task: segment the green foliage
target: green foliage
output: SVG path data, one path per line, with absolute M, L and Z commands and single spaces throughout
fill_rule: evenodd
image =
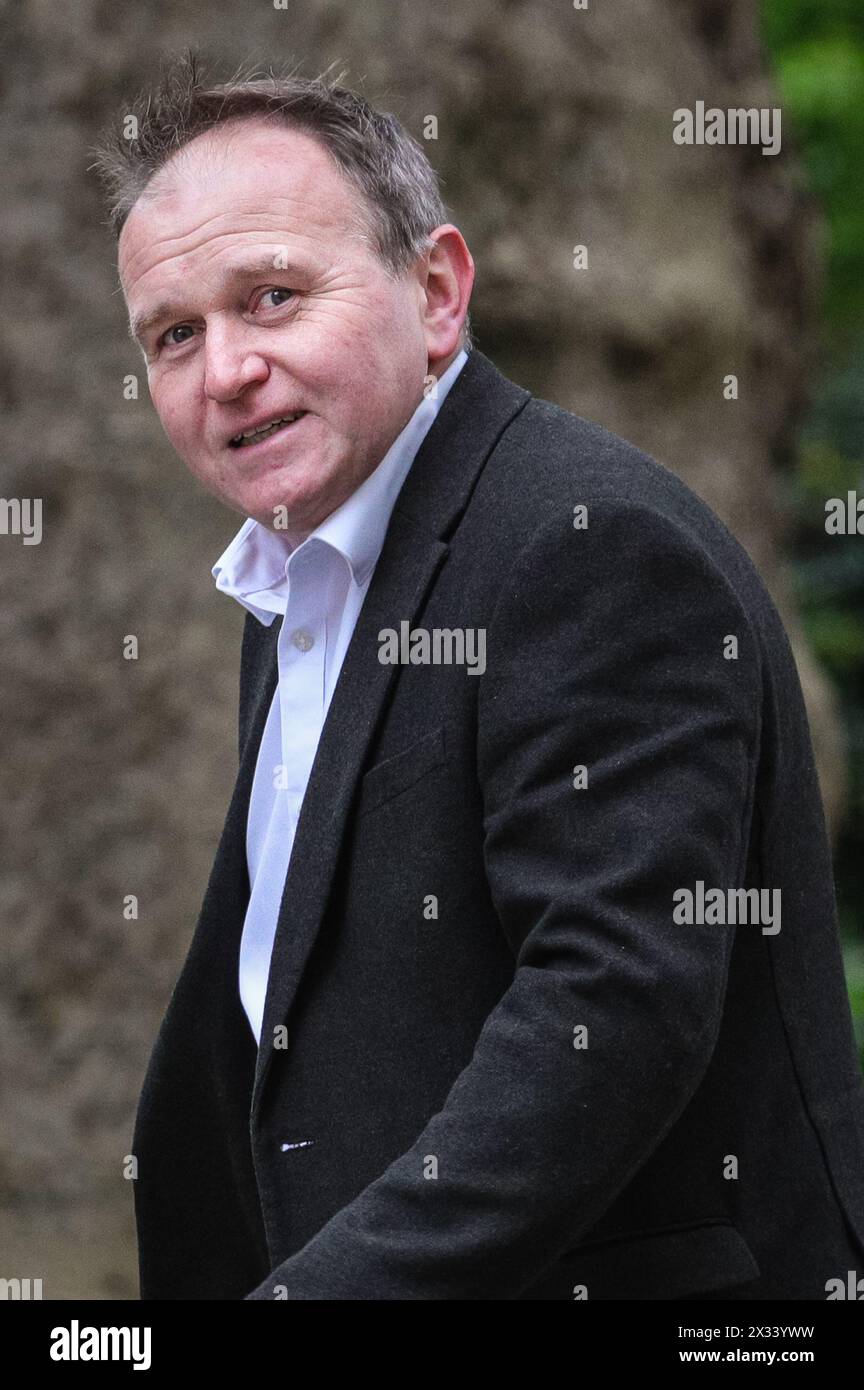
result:
M 763 29 L 782 95 L 785 134 L 795 131 L 811 187 L 825 209 L 829 228 L 828 275 L 825 290 L 826 326 L 830 337 L 841 347 L 860 333 L 864 310 L 864 199 L 861 194 L 864 177 L 864 6 L 857 0 L 826 0 L 819 4 L 805 4 L 800 0 L 765 0 Z
M 845 967 L 856 1030 L 864 1067 L 864 535 L 832 536 L 825 532 L 825 502 L 853 491 L 864 497 L 864 130 L 864 2 L 852 0 L 763 0 L 763 34 L 782 97 L 784 139 L 794 130 L 810 186 L 825 212 L 828 234 L 823 309 L 827 370 L 816 390 L 788 500 L 794 524 L 795 584 L 806 631 L 815 653 L 833 681 L 841 699 L 849 751 L 850 811 L 837 848 L 835 871 Z

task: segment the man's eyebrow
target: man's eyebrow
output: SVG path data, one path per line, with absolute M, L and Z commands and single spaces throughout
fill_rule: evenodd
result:
M 309 276 L 310 266 L 291 260 L 277 253 L 250 262 L 240 263 L 228 271 L 229 278 L 237 281 L 264 276 Z M 162 301 L 151 310 L 131 317 L 128 328 L 129 336 L 138 343 L 151 328 L 163 321 L 184 316 L 182 301 Z

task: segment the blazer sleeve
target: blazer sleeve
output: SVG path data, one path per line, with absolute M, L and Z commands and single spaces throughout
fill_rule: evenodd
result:
M 587 526 L 575 530 L 570 513 L 542 525 L 519 552 L 486 629 L 486 672 L 478 680 L 477 770 L 484 800 L 485 870 L 501 927 L 516 957 L 513 981 L 486 1019 L 470 1061 L 413 1145 L 249 1295 L 247 1299 L 514 1299 L 591 1229 L 668 1132 L 700 1084 L 718 1038 L 734 926 L 675 922 L 676 889 L 729 888 L 743 883 L 760 731 L 761 664 L 753 632 L 734 590 L 699 541 L 663 514 L 628 502 L 600 500 L 588 504 Z

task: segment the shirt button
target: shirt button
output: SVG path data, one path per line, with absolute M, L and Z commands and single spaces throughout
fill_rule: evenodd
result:
M 309 651 L 314 644 L 314 636 L 306 629 L 301 627 L 295 630 L 291 635 L 291 639 L 296 648 L 302 652 Z

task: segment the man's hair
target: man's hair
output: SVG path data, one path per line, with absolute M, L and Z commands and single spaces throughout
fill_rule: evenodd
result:
M 155 174 L 192 139 L 218 126 L 250 118 L 270 120 L 309 135 L 327 150 L 359 194 L 358 234 L 371 245 L 389 276 L 400 279 L 433 243 L 429 233 L 448 219 L 436 173 L 423 150 L 392 113 L 377 111 L 359 94 L 321 77 L 305 78 L 269 67 L 265 75 L 256 75 L 254 68 L 220 84 L 205 81 L 196 51 L 189 49 L 165 69 L 155 90 L 142 92 L 105 130 L 93 149 L 95 170 L 103 184 L 108 204 L 107 224 L 117 239 L 129 214 Z M 470 322 L 467 313 L 463 329 L 463 347 L 471 345 Z

